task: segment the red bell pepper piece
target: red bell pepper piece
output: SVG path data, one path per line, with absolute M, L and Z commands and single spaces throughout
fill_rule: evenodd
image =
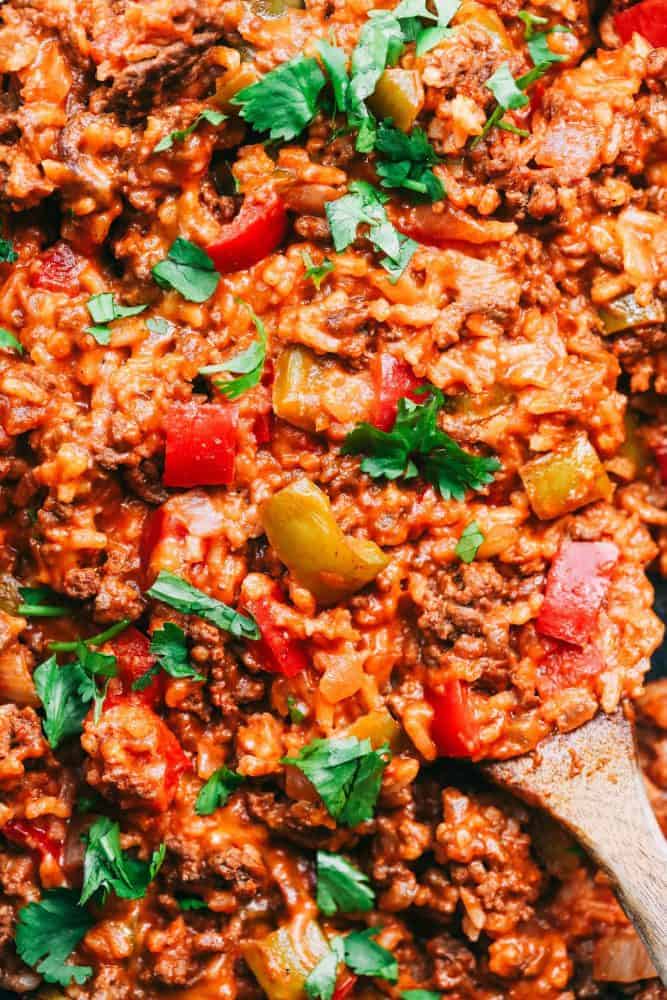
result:
M 353 990 L 358 980 L 358 976 L 352 973 L 343 973 L 339 978 L 334 990 L 331 1000 L 344 1000 Z
M 630 41 L 634 33 L 640 34 L 655 48 L 667 46 L 667 2 L 663 0 L 642 0 L 644 1 L 617 13 L 614 18 L 614 27 L 621 40 L 624 44 Z
M 233 482 L 235 457 L 237 445 L 237 408 L 230 404 L 209 403 L 201 404 L 192 401 L 184 404 L 176 403 L 169 408 L 166 420 L 166 443 L 163 482 L 168 487 L 190 487 L 206 485 L 229 485 Z
M 417 402 L 423 401 L 423 396 L 415 392 L 423 383 L 415 376 L 411 368 L 405 362 L 386 352 L 379 352 L 372 361 L 372 372 L 375 390 L 375 403 L 372 422 L 379 430 L 388 431 L 392 429 L 396 416 L 399 399 L 407 397 Z
M 37 269 L 33 270 L 30 276 L 29 282 L 31 286 L 58 292 L 65 292 L 71 296 L 78 294 L 80 290 L 78 274 L 81 266 L 80 261 L 67 243 L 60 241 L 42 255 Z
M 604 663 L 598 650 L 592 644 L 582 648 L 557 641 L 547 640 L 545 657 L 537 669 L 537 688 L 541 697 L 547 697 L 568 687 L 577 686 L 590 679 L 598 676 L 604 668 Z
M 436 745 L 439 755 L 450 757 L 471 757 L 475 752 L 477 744 L 477 729 L 469 701 L 468 686 L 457 678 L 446 682 L 441 691 L 427 691 L 427 699 L 435 711 L 431 727 L 431 736 Z
M 611 542 L 582 542 L 566 541 L 561 546 L 548 573 L 545 596 L 536 624 L 538 632 L 556 639 L 583 647 L 587 643 L 596 624 L 599 611 L 609 586 L 609 578 L 619 554 L 617 547 Z
M 52 836 L 47 830 L 43 824 L 36 820 L 12 819 L 2 827 L 1 831 L 8 840 L 37 852 L 43 860 L 48 857 L 53 858 L 57 863 L 61 864 L 63 844 Z
M 667 441 L 660 443 L 655 449 L 655 455 L 658 468 L 663 485 L 667 485 Z
M 272 412 L 258 413 L 253 422 L 253 432 L 257 445 L 267 444 L 271 439 L 272 423 Z
M 122 690 L 126 694 L 131 694 L 133 690 L 133 685 L 136 680 L 143 676 L 154 666 L 156 661 L 150 650 L 150 640 L 142 633 L 131 625 L 115 638 L 111 644 L 113 652 L 117 659 L 118 677 Z M 153 707 L 162 700 L 164 693 L 164 675 L 159 672 L 145 689 L 134 693 L 149 707 Z
M 219 273 L 224 274 L 246 269 L 251 267 L 266 257 L 278 247 L 286 235 L 288 223 L 286 207 L 281 198 L 274 194 L 265 201 L 261 202 L 246 199 L 234 220 L 223 227 L 221 239 L 205 248 Z
M 276 622 L 275 606 L 278 602 L 270 596 L 264 595 L 256 598 L 252 598 L 244 600 L 244 606 L 255 618 L 261 634 L 261 639 L 249 642 L 251 646 L 267 671 L 281 674 L 287 677 L 293 677 L 307 668 L 308 662 L 303 643 L 291 636 L 287 630 Z

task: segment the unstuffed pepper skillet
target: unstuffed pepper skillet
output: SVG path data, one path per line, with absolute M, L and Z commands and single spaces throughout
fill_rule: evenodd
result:
M 663 0 L 593 9 L 583 0 L 399 0 L 256 0 L 7 0 L 0 16 L 0 993 L 39 1000 L 441 1000 L 667 997 L 605 879 L 562 829 L 482 783 L 474 762 L 516 756 L 619 705 L 636 718 L 649 794 L 667 830 L 667 682 L 642 683 L 662 633 L 646 571 L 664 545 L 667 499 L 664 338 L 667 291 L 667 8 Z

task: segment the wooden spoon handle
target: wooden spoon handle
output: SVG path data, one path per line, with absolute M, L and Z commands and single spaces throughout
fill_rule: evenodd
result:
M 496 782 L 530 803 L 544 808 L 575 835 L 594 859 L 612 879 L 620 900 L 644 942 L 663 983 L 667 986 L 667 844 L 652 812 L 637 759 L 631 726 L 620 711 L 611 717 L 601 714 L 580 729 L 548 740 L 536 751 L 524 757 L 483 766 L 485 771 Z

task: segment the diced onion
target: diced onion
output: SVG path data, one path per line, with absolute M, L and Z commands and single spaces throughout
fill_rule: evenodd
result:
M 601 938 L 596 944 L 593 957 L 593 974 L 595 979 L 603 982 L 632 983 L 646 979 L 655 978 L 657 974 L 642 942 L 632 928 L 618 930 Z

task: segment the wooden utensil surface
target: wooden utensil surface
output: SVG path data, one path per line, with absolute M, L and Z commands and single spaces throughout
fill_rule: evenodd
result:
M 575 731 L 553 737 L 525 756 L 483 765 L 483 771 L 496 783 L 530 804 L 544 809 L 573 833 L 593 858 L 612 879 L 620 901 L 645 944 L 660 978 L 667 986 L 667 844 L 649 804 L 643 779 L 638 764 L 631 725 L 619 710 L 610 716 L 603 713 Z

